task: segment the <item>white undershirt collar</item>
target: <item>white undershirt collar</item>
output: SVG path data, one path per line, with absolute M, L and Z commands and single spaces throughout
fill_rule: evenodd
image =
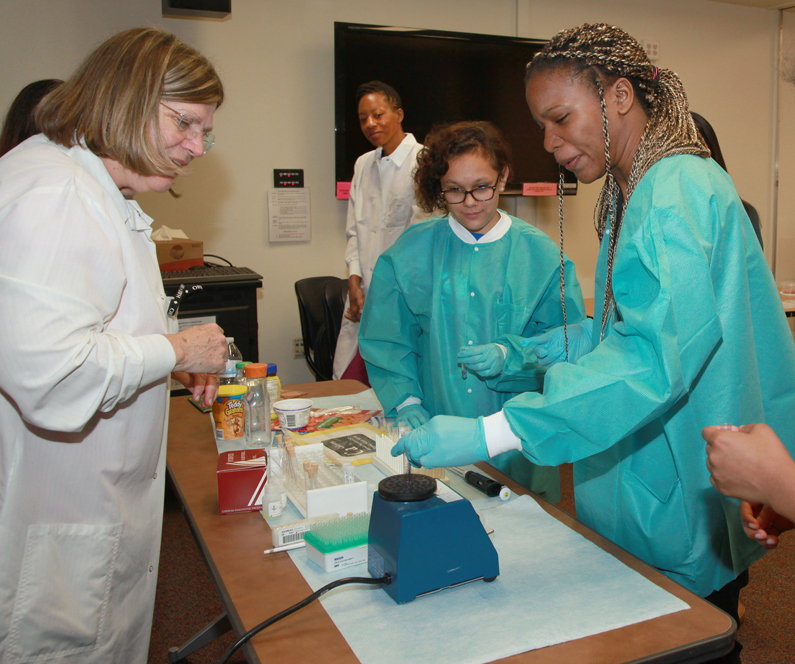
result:
M 500 239 L 508 232 L 512 225 L 512 221 L 508 215 L 499 209 L 500 218 L 496 225 L 479 239 L 475 238 L 470 231 L 466 229 L 457 222 L 451 214 L 448 215 L 448 222 L 451 229 L 456 236 L 463 242 L 467 244 L 485 244 L 494 242 Z

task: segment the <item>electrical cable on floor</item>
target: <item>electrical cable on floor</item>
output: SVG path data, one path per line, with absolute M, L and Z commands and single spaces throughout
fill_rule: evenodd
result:
M 269 618 L 253 628 L 248 632 L 238 639 L 236 643 L 231 646 L 219 661 L 219 664 L 226 664 L 234 653 L 237 650 L 255 635 L 274 623 L 306 606 L 327 592 L 339 586 L 355 583 L 368 584 L 379 584 L 390 585 L 392 576 L 388 573 L 381 577 L 377 578 L 361 577 L 351 577 L 333 581 L 287 609 Z

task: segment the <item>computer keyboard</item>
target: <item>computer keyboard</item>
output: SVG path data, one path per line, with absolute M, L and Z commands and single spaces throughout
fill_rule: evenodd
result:
M 162 271 L 161 275 L 164 285 L 169 285 L 224 282 L 231 281 L 244 281 L 261 280 L 262 276 L 248 268 L 228 266 L 204 266 L 184 270 Z

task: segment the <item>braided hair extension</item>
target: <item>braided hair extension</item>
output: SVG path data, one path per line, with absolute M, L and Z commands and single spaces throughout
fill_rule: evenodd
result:
M 563 207 L 564 173 L 563 167 L 559 166 L 558 200 L 559 204 L 559 224 L 560 246 L 560 292 L 563 320 L 564 333 L 565 361 L 569 362 L 568 344 L 567 321 L 565 298 L 565 274 L 563 225 L 564 212 Z
M 585 24 L 559 33 L 528 63 L 525 84 L 534 74 L 558 66 L 568 66 L 573 75 L 588 74 L 600 98 L 605 143 L 606 177 L 594 211 L 594 225 L 601 243 L 609 220 L 610 226 L 605 292 L 600 339 L 604 337 L 606 323 L 615 306 L 612 285 L 613 262 L 624 212 L 638 183 L 652 165 L 664 157 L 679 154 L 692 154 L 708 158 L 709 151 L 698 134 L 689 111 L 688 101 L 680 80 L 674 72 L 653 66 L 637 41 L 619 28 L 605 24 Z M 627 78 L 633 86 L 638 100 L 649 119 L 634 156 L 628 180 L 627 191 L 620 216 L 616 210 L 619 188 L 611 171 L 609 130 L 605 104 L 603 82 L 611 82 L 618 78 Z

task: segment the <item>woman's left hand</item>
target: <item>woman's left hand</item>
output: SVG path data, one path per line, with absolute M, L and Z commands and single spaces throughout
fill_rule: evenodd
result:
M 782 533 L 795 527 L 792 521 L 780 515 L 770 506 L 743 501 L 740 506 L 740 512 L 744 530 L 746 536 L 758 542 L 762 546 L 769 550 L 775 549 L 779 542 L 779 537 Z
M 214 374 L 194 374 L 178 371 L 174 371 L 171 376 L 192 392 L 192 399 L 198 403 L 203 395 L 202 405 L 207 408 L 211 407 L 217 396 L 219 383 L 218 375 Z

